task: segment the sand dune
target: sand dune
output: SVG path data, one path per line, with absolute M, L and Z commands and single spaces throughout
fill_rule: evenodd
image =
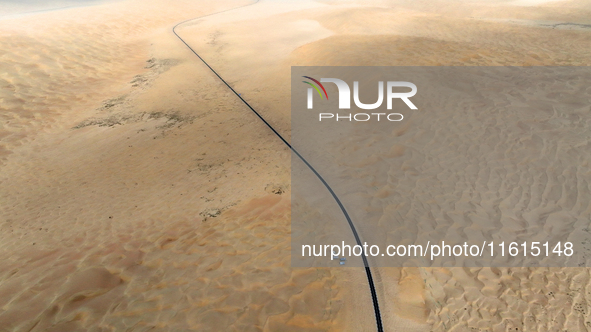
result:
M 358 269 L 290 268 L 290 153 L 283 144 L 201 64 L 170 31 L 180 21 L 251 3 L 247 1 L 152 1 L 126 0 L 0 19 L 0 331 L 373 331 L 376 326 L 364 272 Z M 547 25 L 565 22 L 588 24 L 590 6 L 584 1 L 515 6 L 520 2 L 487 2 L 367 1 L 261 1 L 254 5 L 180 25 L 177 31 L 286 137 L 290 137 L 289 74 L 291 65 L 589 65 L 588 29 L 557 29 Z M 381 268 L 375 270 L 386 330 L 419 331 L 588 331 L 589 271 L 585 268 Z M 419 160 L 409 143 L 403 142 L 391 152 L 407 164 Z M 421 128 L 412 123 L 401 130 L 401 137 L 419 137 Z M 563 205 L 574 207 L 564 188 Z M 584 218 L 589 212 L 579 203 L 577 213 Z M 582 186 L 578 203 L 590 198 Z M 462 138 L 449 134 L 449 145 Z M 579 177 L 589 179 L 583 164 Z M 19 8 L 3 14 L 36 10 Z M 547 181 L 559 181 L 556 173 Z
M 3 23 L 16 35 L 2 40 L 4 44 L 23 43 L 28 48 L 4 54 L 7 60 L 3 78 L 14 88 L 6 93 L 2 103 L 7 125 L 3 130 L 10 139 L 3 140 L 6 151 L 2 173 L 2 267 L 0 331 L 154 330 L 245 331 L 249 330 L 322 331 L 332 325 L 342 301 L 334 276 L 329 270 L 294 270 L 289 268 L 289 237 L 289 174 L 286 150 L 213 78 L 171 34 L 170 27 L 187 16 L 187 6 L 175 10 L 148 6 L 135 15 L 143 20 L 121 19 L 130 14 L 138 3 L 121 3 L 122 15 L 111 15 L 115 5 L 108 5 L 100 13 L 77 9 L 78 18 L 73 21 L 51 16 L 55 27 L 37 33 L 32 26 L 27 44 L 13 24 Z M 45 76 L 20 69 L 39 66 L 32 55 L 46 59 Z M 195 4 L 192 16 L 223 9 L 227 4 L 219 3 L 207 9 Z M 73 36 L 66 31 L 71 27 L 79 29 L 82 24 L 91 28 Z M 18 25 L 36 23 L 28 17 Z M 92 31 L 92 19 L 101 25 Z

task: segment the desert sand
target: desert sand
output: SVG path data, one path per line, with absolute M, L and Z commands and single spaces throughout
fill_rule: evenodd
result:
M 289 140 L 290 134 L 290 65 L 530 65 L 589 66 L 591 4 L 585 1 L 331 1 L 294 0 L 154 1 L 125 0 L 105 2 L 60 2 L 40 4 L 1 4 L 0 25 L 0 331 L 375 331 L 375 320 L 364 272 L 354 268 L 290 268 L 290 151 L 176 38 L 171 29 L 179 22 L 210 14 L 179 26 L 176 31 Z M 376 268 L 378 294 L 386 331 L 590 331 L 591 274 L 587 268 Z M 572 159 L 581 184 L 577 197 L 567 195 L 568 187 L 550 197 L 584 217 L 590 216 L 589 160 Z M 398 158 L 407 158 L 409 170 L 416 165 L 410 146 L 393 147 Z M 420 129 L 410 121 L 396 133 L 402 137 L 414 137 Z M 550 171 L 545 176 L 550 187 L 562 179 Z M 591 130 L 588 114 L 582 114 L 579 125 Z

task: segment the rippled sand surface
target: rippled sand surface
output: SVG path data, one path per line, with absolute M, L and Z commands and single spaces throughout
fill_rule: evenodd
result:
M 214 4 L 179 2 L 173 5 L 129 1 L 61 11 L 0 21 L 2 52 L 2 139 L 1 206 L 0 331 L 188 331 L 325 330 L 332 325 L 342 301 L 332 271 L 312 269 L 294 270 L 289 267 L 289 174 L 286 151 L 171 34 L 170 27 L 182 20 L 248 3 L 220 2 Z
M 0 24 L 0 331 L 373 331 L 376 325 L 363 270 L 353 269 L 290 268 L 290 151 L 202 65 L 170 31 L 180 21 L 251 3 L 247 1 L 145 1 L 128 0 L 1 18 Z M 591 7 L 585 1 L 537 4 L 532 7 L 486 2 L 332 1 L 261 1 L 254 5 L 188 23 L 176 30 L 281 132 L 290 137 L 289 74 L 291 65 L 588 65 Z M 589 271 L 585 268 L 450 268 L 446 269 L 382 268 L 375 270 L 386 330 L 421 331 L 585 331 L 589 328 Z M 398 158 L 411 169 L 422 151 L 411 145 L 412 140 L 470 151 L 459 135 L 438 131 L 449 140 L 431 141 L 414 121 L 402 129 Z M 589 192 L 582 181 L 575 199 L 560 175 L 548 170 L 544 181 L 560 188 L 543 196 L 571 207 L 580 218 L 588 215 Z M 591 176 L 583 160 L 572 158 L 578 180 L 587 182 Z M 522 121 L 524 128 L 544 129 L 542 121 Z M 588 126 L 587 115 L 579 114 L 582 134 Z M 543 138 L 532 137 L 529 145 L 547 146 Z M 486 175 L 491 166 L 483 162 L 477 169 Z M 467 127 L 476 130 L 469 116 L 463 118 Z M 545 114 L 549 121 L 558 121 L 557 115 Z

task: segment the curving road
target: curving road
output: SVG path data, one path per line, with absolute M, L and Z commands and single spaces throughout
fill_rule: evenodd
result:
M 189 19 L 176 24 L 172 29 L 172 31 L 186 47 L 202 61 L 221 81 L 230 90 L 281 140 L 315 175 L 322 183 L 329 192 L 339 207 L 347 221 L 358 245 L 363 246 L 355 226 L 341 201 L 330 186 L 316 170 L 279 132 L 258 112 L 231 87 L 183 38 L 176 33 L 176 28 L 185 23 L 194 20 L 226 12 L 253 5 L 261 0 L 256 0 L 255 2 L 245 5 L 205 15 Z M 362 258 L 365 268 L 367 279 L 371 294 L 376 320 L 376 324 L 378 332 L 383 332 L 383 325 L 377 295 L 371 270 L 366 256 L 362 254 Z

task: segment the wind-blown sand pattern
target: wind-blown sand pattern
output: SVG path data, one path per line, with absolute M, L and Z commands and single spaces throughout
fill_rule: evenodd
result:
M 44 8 L 13 8 L 0 15 L 0 331 L 375 331 L 375 320 L 364 273 L 358 269 L 298 269 L 290 267 L 290 153 L 170 31 L 180 21 L 252 3 L 248 1 L 154 1 L 124 0 L 36 13 Z M 589 65 L 591 7 L 587 1 L 524 2 L 389 1 L 261 1 L 256 4 L 187 23 L 176 29 L 223 77 L 289 139 L 289 74 L 291 65 Z M 375 268 L 386 331 L 585 331 L 591 329 L 589 270 L 585 268 Z M 560 174 L 545 171 L 540 175 L 558 188 L 545 196 L 584 217 L 589 214 L 588 165 L 573 157 L 578 182 L 576 198 Z M 401 144 L 393 153 L 412 164 L 412 147 Z M 419 136 L 417 125 L 409 121 L 399 137 Z M 588 114 L 581 113 L 577 123 L 583 133 L 589 128 Z M 473 166 L 486 175 L 490 167 L 485 163 Z M 557 114 L 547 114 L 548 121 L 559 121 Z M 545 143 L 532 137 L 531 145 Z

